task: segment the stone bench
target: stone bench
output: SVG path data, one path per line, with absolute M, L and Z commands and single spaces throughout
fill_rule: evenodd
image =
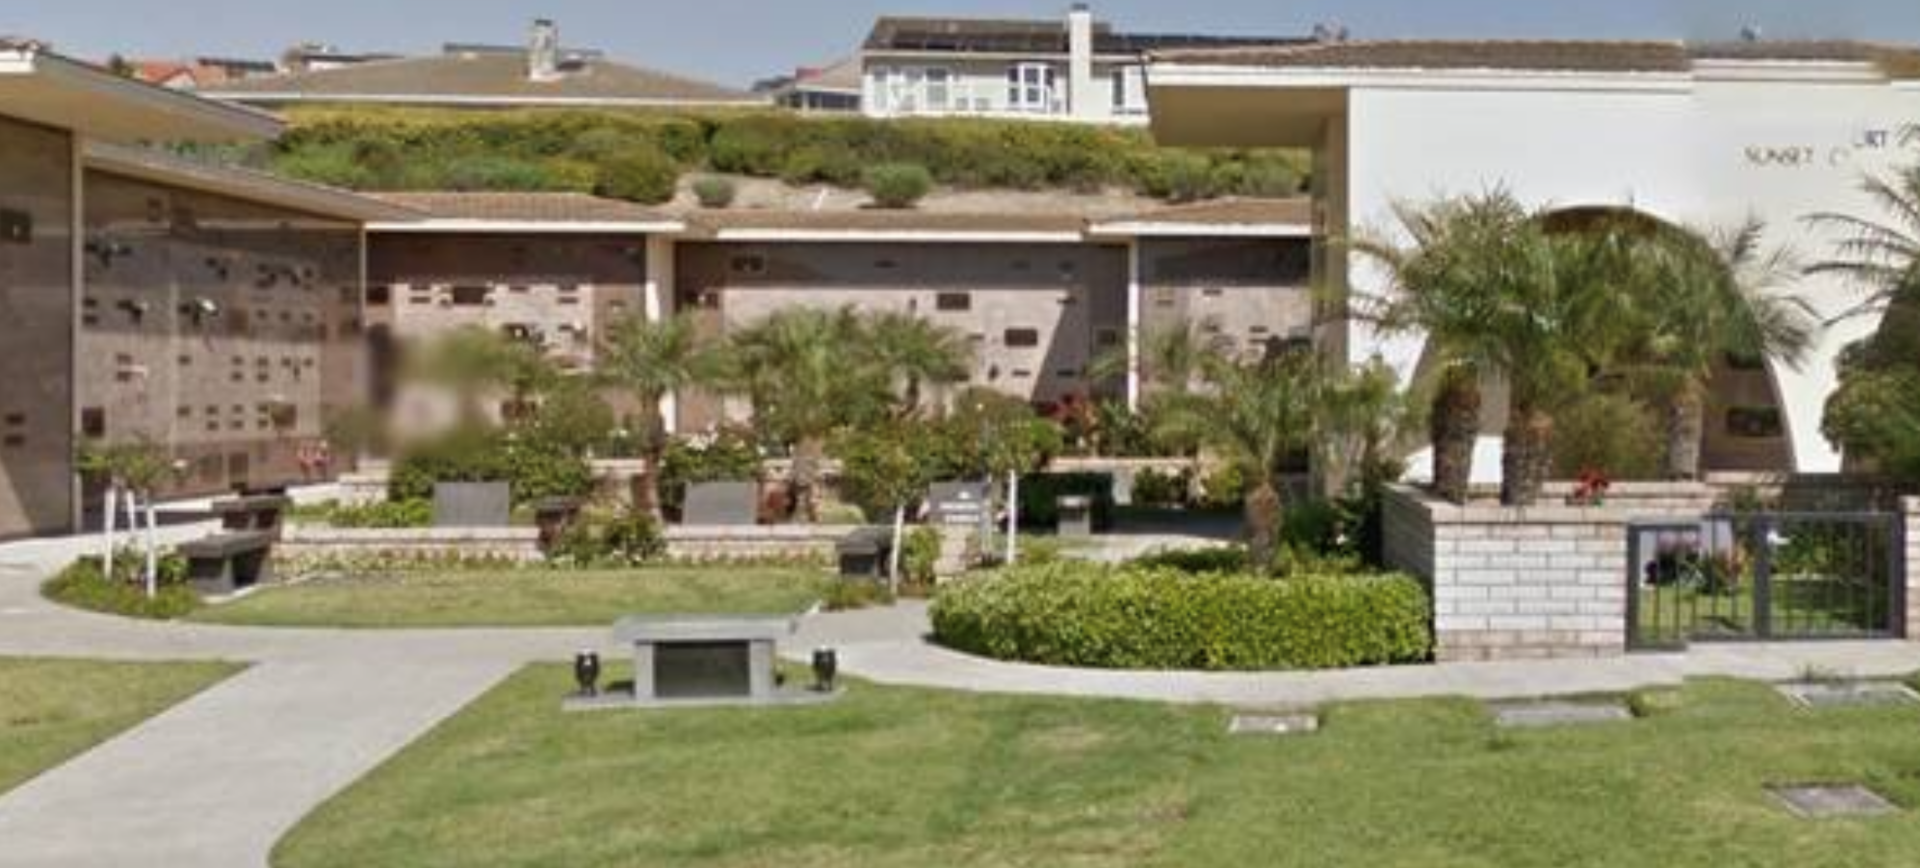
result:
M 274 540 L 271 532 L 258 530 L 226 532 L 181 544 L 176 551 L 188 561 L 188 580 L 202 596 L 225 596 L 270 580 L 269 554 Z

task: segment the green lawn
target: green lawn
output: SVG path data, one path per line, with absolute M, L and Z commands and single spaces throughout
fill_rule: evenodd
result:
M 233 674 L 240 667 L 219 663 L 126 663 L 0 658 L 0 794 Z
M 290 586 L 266 588 L 232 603 L 198 609 L 190 620 L 214 623 L 271 626 L 416 627 L 496 626 L 606 626 L 624 614 L 656 612 L 785 613 L 801 611 L 820 597 L 829 577 L 821 569 L 718 565 L 607 570 L 560 570 L 528 569 L 428 571 L 367 578 L 316 580 Z
M 1463 700 L 1351 704 L 1329 708 L 1321 734 L 1287 739 L 1227 737 L 1224 710 L 1121 702 L 988 696 L 852 685 L 851 695 L 830 706 L 772 710 L 564 713 L 557 706 L 570 681 L 563 667 L 527 669 L 303 821 L 276 849 L 277 866 L 765 866 L 1382 866 L 1791 866 L 1795 868 L 1911 865 L 1920 847 L 1920 814 L 1856 821 L 1803 821 L 1789 816 L 1761 790 L 1767 782 L 1865 780 L 1905 806 L 1920 806 L 1920 708 L 1799 711 L 1760 684 L 1698 681 L 1641 720 L 1573 729 L 1496 732 L 1479 704 Z

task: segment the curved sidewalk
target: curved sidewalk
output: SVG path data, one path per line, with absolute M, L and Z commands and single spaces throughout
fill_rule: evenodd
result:
M 0 655 L 152 660 L 217 659 L 251 663 L 251 668 L 6 794 L 0 794 L 0 866 L 106 866 L 142 864 L 261 868 L 277 840 L 311 810 L 526 663 L 564 660 L 581 647 L 618 655 L 605 628 L 555 629 L 340 630 L 237 627 L 140 622 L 64 609 L 40 598 L 37 584 L 85 546 L 84 540 L 46 540 L 0 546 Z M 882 684 L 973 691 L 1259 706 L 1309 705 L 1328 701 L 1454 695 L 1495 698 L 1612 692 L 1668 684 L 1699 674 L 1787 680 L 1810 672 L 1885 677 L 1920 670 L 1920 645 L 1894 642 L 1702 647 L 1682 655 L 1642 655 L 1604 660 L 1455 664 L 1291 673 L 1120 672 L 1055 668 L 988 661 L 929 644 L 926 604 L 908 601 L 892 608 L 809 616 L 782 653 L 798 660 L 820 645 L 838 648 L 844 672 Z M 206 528 L 184 526 L 167 534 L 186 538 Z

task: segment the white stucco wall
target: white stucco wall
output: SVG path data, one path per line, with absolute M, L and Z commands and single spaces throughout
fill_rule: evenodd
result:
M 1530 205 L 1623 205 L 1693 227 L 1735 226 L 1751 214 L 1768 222 L 1770 239 L 1808 261 L 1830 255 L 1833 241 L 1805 223 L 1807 215 L 1825 210 L 1882 217 L 1859 187 L 1861 176 L 1920 158 L 1920 141 L 1902 148 L 1900 130 L 1920 121 L 1920 87 L 1879 82 L 1719 81 L 1704 73 L 1695 80 L 1660 85 L 1553 89 L 1453 89 L 1431 86 L 1356 87 L 1351 91 L 1342 177 L 1326 189 L 1329 213 L 1350 215 L 1331 230 L 1392 231 L 1391 204 L 1505 187 Z M 1818 432 L 1824 405 L 1836 382 L 1834 358 L 1843 347 L 1878 327 L 1872 317 L 1857 317 L 1826 327 L 1808 361 L 1798 371 L 1775 367 L 1798 471 L 1827 472 L 1839 469 L 1840 457 Z M 1357 326 L 1346 353 L 1356 361 L 1379 353 L 1411 377 L 1422 347 L 1418 339 L 1383 339 Z M 1829 278 L 1806 277 L 1791 289 L 1827 318 L 1858 305 L 1862 294 Z M 1351 278 L 1356 292 L 1379 292 L 1382 277 L 1363 263 L 1356 263 Z

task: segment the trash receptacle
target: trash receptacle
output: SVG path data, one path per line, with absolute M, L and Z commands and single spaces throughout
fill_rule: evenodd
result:
M 582 505 L 579 499 L 564 497 L 551 497 L 537 501 L 534 505 L 535 522 L 539 533 L 539 545 L 542 552 L 550 552 L 577 518 Z
M 1058 498 L 1056 502 L 1058 521 L 1058 534 L 1063 537 L 1084 537 L 1092 535 L 1092 498 L 1081 495 L 1066 495 Z
M 849 534 L 836 543 L 836 550 L 840 576 L 850 578 L 880 579 L 884 577 L 886 563 L 890 552 L 889 537 L 883 532 L 873 529 L 863 529 Z

